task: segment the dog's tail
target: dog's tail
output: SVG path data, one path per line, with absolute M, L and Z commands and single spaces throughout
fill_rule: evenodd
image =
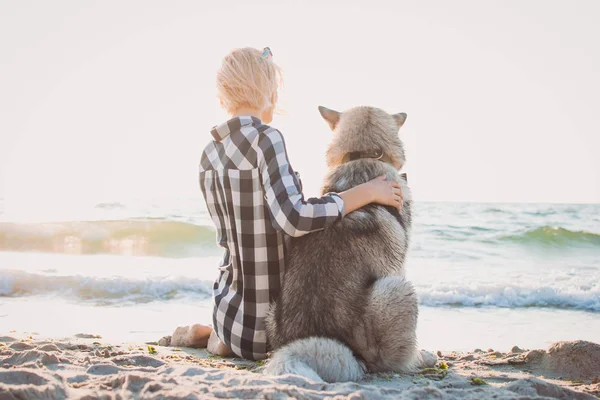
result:
M 268 362 L 264 372 L 270 375 L 297 374 L 318 382 L 335 382 L 356 381 L 363 378 L 366 370 L 364 363 L 355 358 L 349 347 L 336 340 L 320 337 L 310 337 L 292 342 L 277 350 Z

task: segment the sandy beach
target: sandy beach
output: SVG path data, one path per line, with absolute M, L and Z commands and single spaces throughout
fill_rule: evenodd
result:
M 35 334 L 14 331 L 0 337 L 0 399 L 127 399 L 131 398 L 156 399 L 198 399 L 221 398 L 272 399 L 298 398 L 303 399 L 489 399 L 549 399 L 597 399 L 600 394 L 600 345 L 589 342 L 562 342 L 552 345 L 549 349 L 528 351 L 515 347 L 506 352 L 476 349 L 471 352 L 437 352 L 438 360 L 435 368 L 425 369 L 414 375 L 401 375 L 393 373 L 370 375 L 361 382 L 332 384 L 311 381 L 301 377 L 289 375 L 274 377 L 262 374 L 263 363 L 211 356 L 203 349 L 176 348 L 159 346 L 155 343 L 109 343 L 94 334 L 78 334 L 68 338 L 52 339 L 39 337 Z

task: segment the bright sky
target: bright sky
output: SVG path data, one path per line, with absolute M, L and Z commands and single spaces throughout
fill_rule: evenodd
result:
M 32 205 L 51 200 L 65 202 L 153 195 L 172 196 L 198 195 L 197 168 L 200 152 L 209 139 L 210 127 L 225 120 L 215 98 L 214 75 L 222 57 L 235 46 L 271 47 L 276 62 L 284 69 L 286 85 L 281 96 L 286 113 L 272 123 L 285 134 L 293 167 L 302 173 L 307 195 L 317 194 L 324 172 L 324 152 L 331 134 L 316 110 L 320 104 L 340 111 L 358 105 L 374 105 L 391 113 L 406 112 L 409 118 L 400 132 L 407 148 L 409 182 L 417 200 L 548 202 L 600 202 L 600 44 L 600 2 L 596 0 L 422 1 L 195 1 L 39 1 L 5 0 L 0 3 L 0 196 Z

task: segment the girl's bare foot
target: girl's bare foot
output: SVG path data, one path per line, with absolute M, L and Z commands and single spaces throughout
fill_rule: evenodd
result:
M 182 347 L 203 348 L 207 347 L 208 341 L 211 334 L 213 332 L 212 327 L 198 324 L 195 325 L 178 327 L 170 338 L 170 343 L 166 345 Z
M 231 349 L 220 340 L 214 331 L 211 332 L 207 347 L 207 351 L 213 354 L 224 357 L 230 357 L 235 355 Z

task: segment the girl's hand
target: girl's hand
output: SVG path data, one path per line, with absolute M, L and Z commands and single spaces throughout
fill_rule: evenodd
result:
M 397 208 L 399 212 L 402 210 L 403 198 L 401 187 L 399 183 L 394 181 L 386 181 L 383 175 L 368 182 L 361 184 L 339 194 L 343 200 L 345 205 L 346 214 L 350 213 L 370 203 L 376 203 Z
M 373 197 L 372 202 L 383 205 L 396 207 L 400 213 L 403 205 L 403 198 L 401 185 L 395 181 L 387 181 L 384 175 L 367 182 Z

